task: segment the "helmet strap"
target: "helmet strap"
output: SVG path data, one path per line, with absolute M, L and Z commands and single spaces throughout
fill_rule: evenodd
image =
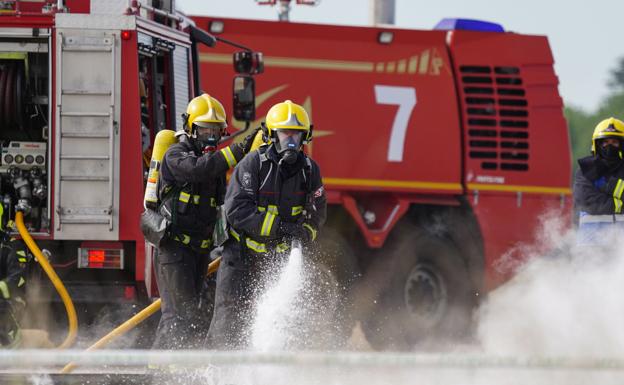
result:
M 190 127 L 188 126 L 188 122 L 189 114 L 187 113 L 182 113 L 181 115 L 183 123 L 183 129 L 184 127 L 185 131 L 190 132 Z
M 270 137 L 268 128 L 265 123 L 266 122 L 261 122 L 261 129 L 263 137 L 264 138 L 262 138 L 265 143 L 267 143 L 269 142 L 271 138 Z
M 310 124 L 308 132 L 305 138 L 304 139 L 303 144 L 307 144 L 311 142 L 313 137 L 313 132 L 314 126 L 311 124 Z

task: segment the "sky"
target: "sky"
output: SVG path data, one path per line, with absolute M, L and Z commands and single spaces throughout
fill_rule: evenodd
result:
M 426 2 L 418 0 L 395 0 L 396 8 L 395 23 L 398 27 L 412 29 L 431 29 L 441 18 L 454 17 L 478 19 L 500 23 L 507 31 L 548 36 L 555 60 L 555 69 L 560 81 L 559 91 L 567 105 L 580 107 L 589 112 L 595 110 L 603 98 L 609 93 L 608 82 L 610 72 L 616 65 L 619 58 L 624 56 L 624 45 L 621 40 L 624 33 L 624 0 L 439 0 Z M 371 25 L 369 0 L 322 0 L 316 7 L 293 5 L 290 16 L 292 22 L 346 25 Z M 176 0 L 176 7 L 190 15 L 198 15 L 250 19 L 277 20 L 277 7 L 256 5 L 255 0 Z

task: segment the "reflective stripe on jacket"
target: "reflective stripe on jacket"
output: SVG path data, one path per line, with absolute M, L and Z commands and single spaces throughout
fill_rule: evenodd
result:
M 172 238 L 185 244 L 201 248 L 208 248 L 207 244 L 211 241 L 212 233 L 217 216 L 217 207 L 223 204 L 226 183 L 225 176 L 228 170 L 233 167 L 243 158 L 244 154 L 240 146 L 234 144 L 214 153 L 198 154 L 189 141 L 173 144 L 166 152 L 162 162 L 159 183 L 159 198 L 162 203 L 160 211 L 171 223 L 171 230 Z
M 234 171 L 227 189 L 224 206 L 229 225 L 237 234 L 241 234 L 259 245 L 272 243 L 276 244 L 284 241 L 279 231 L 281 222 L 306 222 L 315 233 L 324 224 L 326 217 L 326 198 L 318 165 L 311 159 L 302 154 L 295 165 L 287 169 L 281 169 L 277 155 L 271 144 L 251 153 L 242 160 Z M 305 215 L 305 220 L 300 216 Z M 310 202 L 305 201 L 309 198 Z

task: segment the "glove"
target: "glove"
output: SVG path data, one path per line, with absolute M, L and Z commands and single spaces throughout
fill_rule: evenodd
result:
M 309 243 L 315 239 L 315 235 L 316 231 L 311 225 L 303 223 L 289 223 L 281 222 L 279 230 L 281 235 L 301 240 L 304 244 Z
M 240 144 L 241 148 L 245 154 L 249 153 L 253 144 L 256 135 L 260 129 L 260 127 L 257 127 L 257 128 L 253 130 L 251 134 L 247 135 Z
M 305 231 L 301 223 L 280 222 L 279 229 L 281 236 L 286 236 L 301 239 L 303 242 L 303 237 L 305 237 Z

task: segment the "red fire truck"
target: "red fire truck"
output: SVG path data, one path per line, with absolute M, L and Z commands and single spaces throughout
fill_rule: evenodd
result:
M 233 74 L 232 47 L 197 48 L 201 42 L 212 45 L 215 39 L 200 29 L 210 29 L 215 36 L 263 51 L 266 71 L 256 82 L 257 124 L 270 105 L 288 98 L 305 106 L 314 121 L 314 140 L 307 150 L 321 166 L 330 206 L 328 223 L 322 232 L 323 252 L 317 257 L 330 268 L 347 327 L 358 319 L 373 346 L 406 347 L 426 335 L 464 329 L 478 297 L 504 281 L 511 272 L 496 268 L 501 258 L 522 259 L 521 246 L 534 244 L 541 217 L 548 211 L 568 215 L 570 162 L 568 138 L 550 49 L 546 37 L 506 33 L 496 25 L 450 19 L 432 31 L 329 26 L 204 18 L 189 19 L 174 10 L 171 1 L 79 0 L 0 1 L 0 192 L 5 210 L 13 217 L 16 205 L 31 205 L 26 225 L 42 248 L 50 250 L 50 259 L 77 304 L 137 303 L 155 294 L 151 265 L 139 225 L 145 182 L 153 137 L 160 130 L 181 127 L 180 116 L 190 98 L 199 93 L 199 73 L 202 87 L 240 115 L 254 116 L 240 108 L 255 104 L 244 91 L 230 103 Z M 250 79 L 239 75 L 233 85 L 253 88 Z M 46 290 L 30 300 L 50 301 Z M 90 311 L 78 313 L 81 322 L 94 317 Z M 233 120 L 230 130 L 244 128 L 244 123 Z M 243 54 L 239 57 L 254 62 L 260 56 Z
M 26 220 L 28 229 L 39 244 L 50 252 L 50 260 L 76 303 L 97 306 L 114 303 L 136 303 L 152 291 L 151 265 L 146 265 L 145 243 L 139 228 L 139 218 L 143 208 L 143 192 L 155 134 L 160 130 L 181 127 L 181 117 L 189 100 L 200 92 L 196 57 L 198 44 L 215 45 L 214 37 L 194 27 L 192 21 L 174 10 L 171 1 L 149 1 L 70 0 L 64 1 L 33 0 L 27 1 L 0 1 L 0 193 L 5 215 L 13 219 L 17 205 L 30 206 Z M 30 302 L 48 302 L 56 297 L 47 287 L 44 278 L 42 291 L 30 296 Z M 89 322 L 95 316 L 88 311 L 79 313 L 79 321 Z M 43 314 L 40 306 L 33 305 L 33 317 Z
M 373 346 L 405 347 L 430 334 L 446 334 L 465 327 L 480 295 L 496 287 L 511 275 L 506 262 L 522 260 L 524 246 L 534 245 L 544 214 L 569 217 L 571 164 L 568 134 L 551 51 L 546 37 L 506 32 L 498 24 L 469 20 L 445 19 L 432 30 L 354 27 L 193 17 L 197 25 L 225 38 L 260 49 L 264 53 L 265 72 L 257 81 L 257 117 L 263 116 L 271 105 L 288 98 L 305 106 L 314 124 L 314 140 L 307 150 L 320 165 L 330 205 L 328 222 L 321 235 L 339 248 L 337 261 L 332 262 L 342 284 L 350 283 L 350 305 Z M 203 87 L 226 101 L 232 72 L 229 55 L 220 49 L 200 51 Z

